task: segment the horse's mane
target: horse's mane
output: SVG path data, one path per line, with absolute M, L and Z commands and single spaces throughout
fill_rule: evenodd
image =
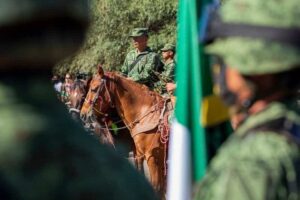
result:
M 145 85 L 139 83 L 132 80 L 128 79 L 125 77 L 116 72 L 106 72 L 105 75 L 110 78 L 114 81 L 116 82 L 120 82 L 121 81 L 129 84 L 132 89 L 133 87 L 135 91 L 139 91 L 145 93 L 145 95 L 153 97 L 161 97 L 158 93 L 151 90 Z

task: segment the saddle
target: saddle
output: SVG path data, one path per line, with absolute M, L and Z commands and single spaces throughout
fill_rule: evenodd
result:
M 152 107 L 151 108 L 147 113 L 131 127 L 132 131 L 132 135 L 133 137 L 138 134 L 146 132 L 154 129 L 163 124 L 166 128 L 169 128 L 169 117 L 172 112 L 173 114 L 174 106 L 172 102 L 170 97 L 166 97 L 156 105 Z

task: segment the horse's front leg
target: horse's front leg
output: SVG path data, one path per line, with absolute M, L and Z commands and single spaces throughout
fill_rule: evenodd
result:
M 136 150 L 135 152 L 134 159 L 135 157 L 134 161 L 135 159 L 135 165 L 139 172 L 142 172 L 140 173 L 144 174 L 144 170 L 143 163 L 145 158 L 143 153 Z
M 156 138 L 157 136 L 154 136 L 156 139 L 154 142 L 156 145 L 153 146 L 148 152 L 146 156 L 147 164 L 149 169 L 150 175 L 150 181 L 156 192 L 157 192 L 161 199 L 165 199 L 166 185 L 166 176 L 165 174 L 167 169 L 166 168 L 165 152 L 164 145 L 160 143 L 160 138 Z

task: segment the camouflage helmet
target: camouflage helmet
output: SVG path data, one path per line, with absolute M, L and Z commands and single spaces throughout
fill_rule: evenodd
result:
M 88 20 L 88 8 L 86 0 L 0 0 L 0 70 L 27 68 L 34 68 L 42 66 L 51 66 L 59 60 L 71 54 L 79 47 L 80 43 L 83 39 Z
M 255 74 L 266 74 L 283 72 L 300 66 L 300 46 L 279 42 L 275 40 L 270 40 L 259 38 L 235 36 L 216 39 L 214 43 L 206 47 L 206 51 L 209 53 L 221 56 L 229 67 L 236 68 L 241 73 L 246 75 Z M 298 0 L 279 1 L 275 0 L 269 0 L 265 1 L 261 0 L 226 0 L 219 10 L 219 18 L 225 23 L 230 24 L 242 24 L 250 26 L 259 26 L 270 27 L 278 29 L 293 30 L 300 31 L 300 5 Z

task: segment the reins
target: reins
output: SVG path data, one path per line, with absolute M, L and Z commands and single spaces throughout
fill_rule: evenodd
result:
M 150 110 L 140 117 L 140 116 L 136 118 L 136 119 L 131 122 L 127 124 L 124 121 L 125 120 L 120 120 L 116 122 L 111 122 L 114 123 L 119 123 L 123 121 L 124 122 L 125 126 L 119 128 L 113 129 L 107 129 L 110 130 L 118 130 L 127 129 L 125 128 L 130 129 L 130 126 L 134 125 L 136 123 L 145 117 L 152 112 L 157 111 L 157 109 L 153 110 L 151 108 L 156 107 L 160 102 L 150 107 L 150 109 Z M 93 108 L 96 112 L 100 113 L 104 114 L 103 113 L 99 111 L 95 108 Z M 106 128 L 101 128 L 104 129 Z
M 104 79 L 102 79 L 101 82 L 102 83 L 97 90 L 96 95 L 94 98 L 94 100 L 92 102 L 92 109 L 96 111 L 98 113 L 105 117 L 107 117 L 107 114 L 104 113 L 99 110 L 100 109 L 95 108 L 95 104 L 99 97 L 100 91 L 104 88 L 106 93 L 107 93 L 109 98 L 109 102 L 113 108 L 114 106 L 112 102 L 112 96 L 107 86 L 107 81 Z M 125 123 L 125 122 L 123 119 L 117 122 L 111 122 L 114 123 L 118 123 L 122 121 L 124 122 L 125 126 L 119 128 L 113 129 L 107 129 L 110 130 L 121 130 L 126 129 L 126 128 L 130 130 L 133 125 L 138 122 L 149 114 L 158 110 L 160 108 L 152 110 L 156 107 L 161 103 L 159 101 L 158 103 L 150 107 L 149 111 L 142 115 L 143 116 L 138 116 L 136 119 L 129 123 Z M 111 83 L 109 86 L 110 90 L 111 88 Z M 102 129 L 106 130 L 106 128 L 99 128 Z M 90 103 L 89 101 L 88 103 Z
M 144 113 L 139 113 L 135 115 L 134 120 L 130 121 L 125 120 L 123 115 L 120 116 L 122 120 L 115 122 L 114 121 L 111 123 L 118 123 L 122 121 L 125 125 L 125 126 L 113 128 L 109 128 L 106 121 L 109 114 L 104 113 L 107 105 L 110 104 L 111 107 L 115 107 L 114 103 L 113 101 L 115 97 L 110 93 L 116 89 L 116 83 L 112 85 L 112 82 L 108 83 L 108 80 L 113 81 L 115 80 L 115 77 L 108 76 L 109 79 L 102 78 L 98 87 L 96 91 L 91 90 L 96 93 L 92 100 L 84 100 L 91 105 L 90 110 L 94 111 L 101 115 L 101 120 L 105 123 L 104 126 L 98 127 L 101 130 L 115 131 L 118 130 L 129 129 L 131 133 L 131 137 L 134 138 L 139 133 L 135 134 L 131 132 L 135 125 L 135 124 L 139 122 L 148 115 L 153 112 L 160 111 L 159 120 L 157 125 L 154 130 L 156 130 L 153 136 L 150 147 L 146 152 L 139 156 L 135 155 L 134 160 L 145 158 L 146 154 L 152 151 L 153 146 L 157 138 L 164 147 L 164 175 L 166 175 L 166 171 L 167 167 L 166 165 L 167 153 L 167 147 L 169 138 L 168 115 L 169 110 L 167 109 L 168 105 L 168 99 L 154 99 L 159 101 L 150 107 L 149 105 L 149 110 Z M 98 100 L 98 109 L 95 105 Z

